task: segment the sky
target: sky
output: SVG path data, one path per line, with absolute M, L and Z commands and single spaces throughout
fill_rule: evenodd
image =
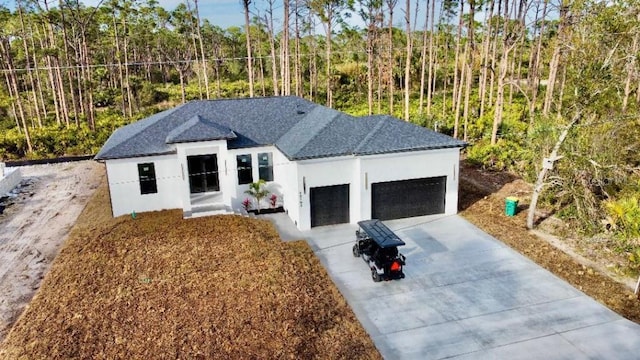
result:
M 244 27 L 244 15 L 241 0 L 199 0 L 198 4 L 200 12 L 200 16 L 202 20 L 207 19 L 213 24 L 225 29 L 231 26 Z M 262 18 L 268 5 L 265 0 L 252 0 L 252 4 L 250 5 L 251 17 L 259 14 Z M 169 11 L 173 10 L 180 4 L 186 2 L 183 0 L 158 0 L 159 5 Z M 274 4 L 274 22 L 280 23 L 282 19 L 282 1 L 276 0 L 276 4 Z M 399 25 L 404 15 L 399 0 L 395 14 Z M 355 14 L 350 21 L 353 25 L 362 27 L 362 20 Z M 95 6 L 100 3 L 100 0 L 81 0 L 84 5 L 91 6 Z M 420 25 L 424 20 L 420 20 Z

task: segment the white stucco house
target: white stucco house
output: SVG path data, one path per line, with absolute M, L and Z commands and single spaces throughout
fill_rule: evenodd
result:
M 459 154 L 465 143 L 442 134 L 387 116 L 354 117 L 297 97 L 267 97 L 260 98 L 193 101 L 159 113 L 116 130 L 94 159 L 106 164 L 113 216 L 166 209 L 182 209 L 185 217 L 221 212 L 241 212 L 249 183 L 264 179 L 270 192 L 278 196 L 278 202 L 299 229 L 378 218 L 383 220 L 432 214 L 453 214 L 457 213 Z

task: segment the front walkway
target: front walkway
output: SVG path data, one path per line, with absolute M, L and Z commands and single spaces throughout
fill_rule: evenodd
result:
M 302 233 L 321 261 L 384 357 L 392 359 L 640 359 L 640 326 L 622 318 L 557 277 L 480 230 L 459 216 L 434 216 L 384 222 L 408 244 L 400 249 L 407 258 L 406 279 L 379 283 L 372 282 L 366 263 L 351 254 L 356 226 L 348 224 L 316 228 Z

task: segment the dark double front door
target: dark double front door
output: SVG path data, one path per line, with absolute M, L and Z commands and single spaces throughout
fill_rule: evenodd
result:
M 217 157 L 214 153 L 209 155 L 187 156 L 188 170 L 188 174 L 191 193 L 199 193 L 220 191 L 219 182 Z

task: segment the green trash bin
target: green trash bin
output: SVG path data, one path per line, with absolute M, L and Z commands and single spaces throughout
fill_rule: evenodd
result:
M 517 209 L 519 199 L 515 197 L 507 197 L 505 200 L 505 214 L 508 216 L 515 216 Z

